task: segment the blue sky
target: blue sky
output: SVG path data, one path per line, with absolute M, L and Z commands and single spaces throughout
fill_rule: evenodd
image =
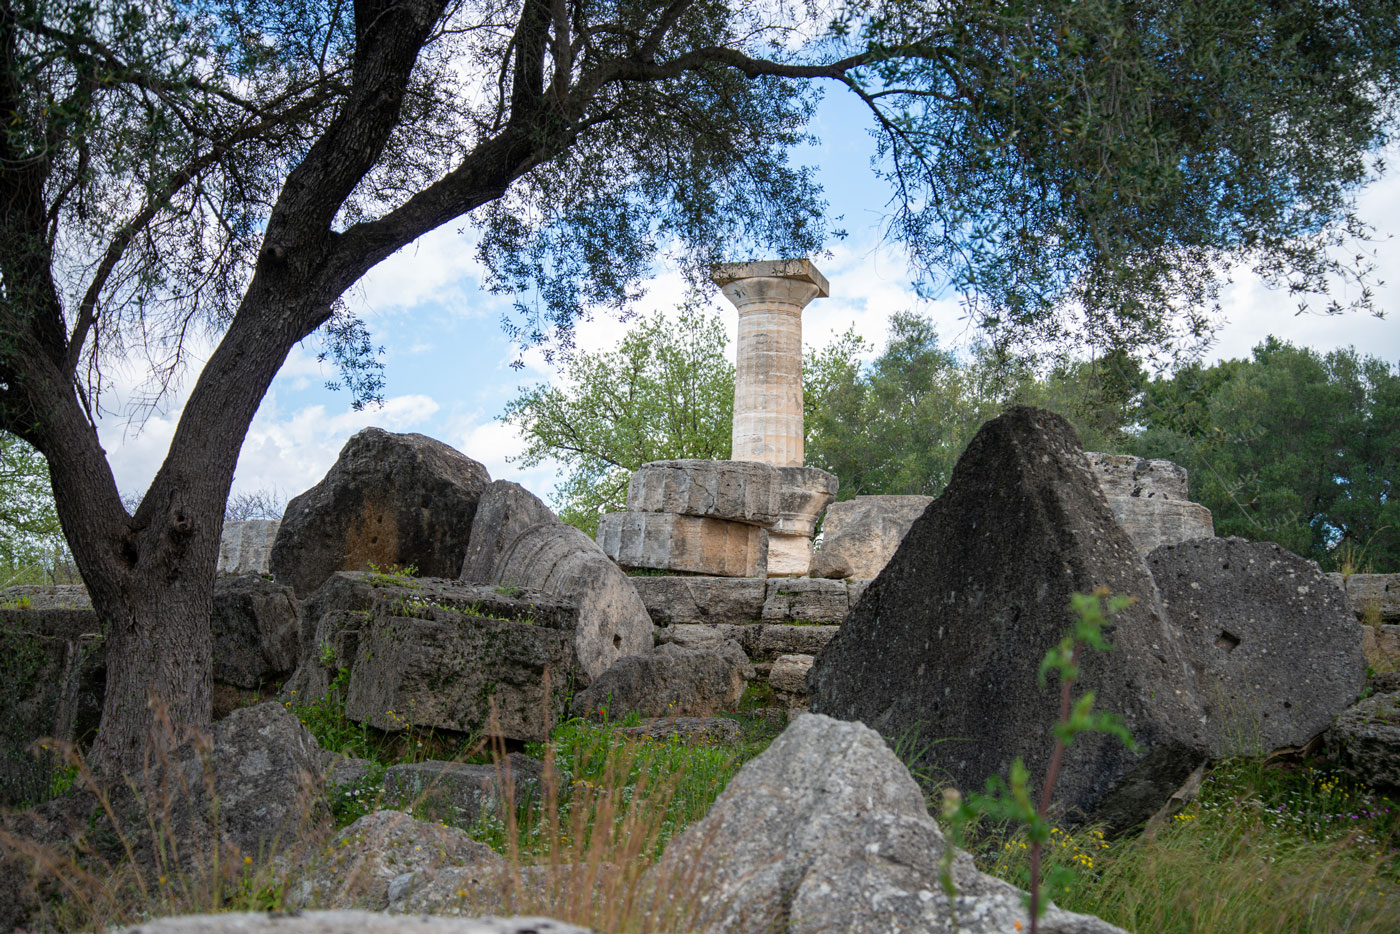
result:
M 324 388 L 335 372 L 315 360 L 316 347 L 310 343 L 294 350 L 261 407 L 245 442 L 234 490 L 274 489 L 287 498 L 320 480 L 352 433 L 371 424 L 390 430 L 420 432 L 442 440 L 485 464 L 493 478 L 515 480 L 548 500 L 556 479 L 549 464 L 525 472 L 507 460 L 522 449 L 519 437 L 494 419 L 520 386 L 559 377 L 538 352 L 527 353 L 522 371 L 509 368 L 516 355 L 499 323 L 509 302 L 482 291 L 471 242 L 450 224 L 398 253 L 369 274 L 348 298 L 385 349 L 386 401 L 383 408 L 352 412 L 348 395 Z M 932 316 L 945 343 L 964 348 L 974 336 L 954 299 L 921 304 L 910 287 L 899 251 L 881 244 L 881 223 L 888 191 L 868 167 L 873 148 L 865 115 L 849 93 L 832 91 L 822 105 L 813 128 L 821 143 L 798 154 L 801 160 L 817 167 L 833 213 L 843 215 L 849 237 L 816 263 L 831 282 L 831 298 L 816 300 L 804 314 L 804 341 L 820 347 L 851 326 L 880 347 L 890 313 L 907 307 Z M 1297 315 L 1288 296 L 1267 289 L 1245 270 L 1223 296 L 1227 323 L 1221 330 L 1211 357 L 1242 357 L 1268 333 L 1320 350 L 1350 345 L 1390 361 L 1400 361 L 1400 288 L 1388 282 L 1378 296 L 1389 317 Z M 144 491 L 166 451 L 192 374 L 163 407 L 136 424 L 122 414 L 124 404 L 135 397 L 142 378 L 136 371 L 119 374 L 99 431 L 124 495 Z M 1400 228 L 1400 176 L 1391 175 L 1364 191 L 1359 205 L 1382 239 L 1376 246 L 1382 280 L 1400 276 Z M 627 326 L 602 315 L 579 326 L 577 343 L 590 351 L 611 347 Z M 663 269 L 650 285 L 644 308 L 675 309 L 685 292 L 677 272 Z M 731 346 L 736 313 L 715 291 L 712 304 L 731 328 Z

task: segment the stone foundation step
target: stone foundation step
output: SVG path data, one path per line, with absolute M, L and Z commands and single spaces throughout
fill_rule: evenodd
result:
M 731 639 L 739 643 L 750 660 L 757 663 L 773 661 L 784 655 L 816 655 L 841 629 L 838 625 L 757 624 L 720 624 L 676 624 L 656 629 L 657 644 L 673 644 L 689 648 L 707 648 Z
M 776 579 L 665 575 L 629 577 L 655 623 L 661 626 L 680 624 L 705 624 L 796 623 L 839 624 L 859 600 L 871 581 L 862 579 L 840 580 L 801 578 Z

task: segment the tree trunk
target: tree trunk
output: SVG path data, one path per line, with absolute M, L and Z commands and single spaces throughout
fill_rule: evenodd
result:
M 99 770 L 112 777 L 124 774 L 134 780 L 149 776 L 165 757 L 199 733 L 208 733 L 211 723 L 212 636 L 210 626 L 214 574 L 193 573 L 186 567 L 170 569 L 173 573 L 163 580 L 152 574 L 131 574 L 125 584 L 123 600 L 111 601 L 94 600 L 94 608 L 106 625 L 108 662 L 101 728 L 88 758 Z

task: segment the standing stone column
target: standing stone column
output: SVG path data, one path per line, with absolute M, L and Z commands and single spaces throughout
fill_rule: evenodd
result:
M 738 310 L 737 368 L 731 456 L 733 460 L 754 461 L 778 467 L 802 467 L 804 456 L 801 313 L 811 299 L 829 296 L 829 283 L 808 259 L 720 264 L 712 270 L 711 277 Z
M 813 298 L 829 296 L 829 283 L 808 259 L 723 264 L 715 267 L 710 276 L 739 311 L 737 357 L 731 457 L 737 461 L 756 461 L 778 468 L 782 477 L 778 521 L 768 531 L 767 576 L 807 575 L 811 562 L 811 540 L 816 518 L 835 495 L 837 478 L 824 471 L 804 467 L 801 313 Z

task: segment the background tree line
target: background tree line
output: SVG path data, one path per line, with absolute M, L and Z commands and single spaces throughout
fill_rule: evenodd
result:
M 1061 413 L 1075 426 L 1087 449 L 1173 460 L 1189 469 L 1191 497 L 1212 510 L 1217 534 L 1274 541 L 1329 568 L 1400 571 L 1400 505 L 1395 498 L 1395 478 L 1400 476 L 1400 368 L 1349 348 L 1323 353 L 1268 337 L 1245 359 L 1186 364 L 1154 376 L 1124 351 L 1037 366 L 981 343 L 961 354 L 942 345 L 931 320 L 899 311 L 890 318 L 890 341 L 880 353 L 853 330 L 804 360 L 804 404 L 808 464 L 830 470 L 841 479 L 839 499 L 878 494 L 940 494 L 966 444 L 981 425 L 1011 405 L 1032 404 Z M 659 312 L 643 320 L 613 351 L 572 353 L 562 364 L 562 383 L 523 389 L 500 418 L 520 429 L 528 447 L 516 462 L 527 468 L 554 459 L 565 468 L 553 499 L 563 518 L 593 534 L 599 513 L 624 508 L 627 479 L 641 463 L 662 458 L 728 458 L 734 377 L 721 320 L 691 304 L 672 322 Z

